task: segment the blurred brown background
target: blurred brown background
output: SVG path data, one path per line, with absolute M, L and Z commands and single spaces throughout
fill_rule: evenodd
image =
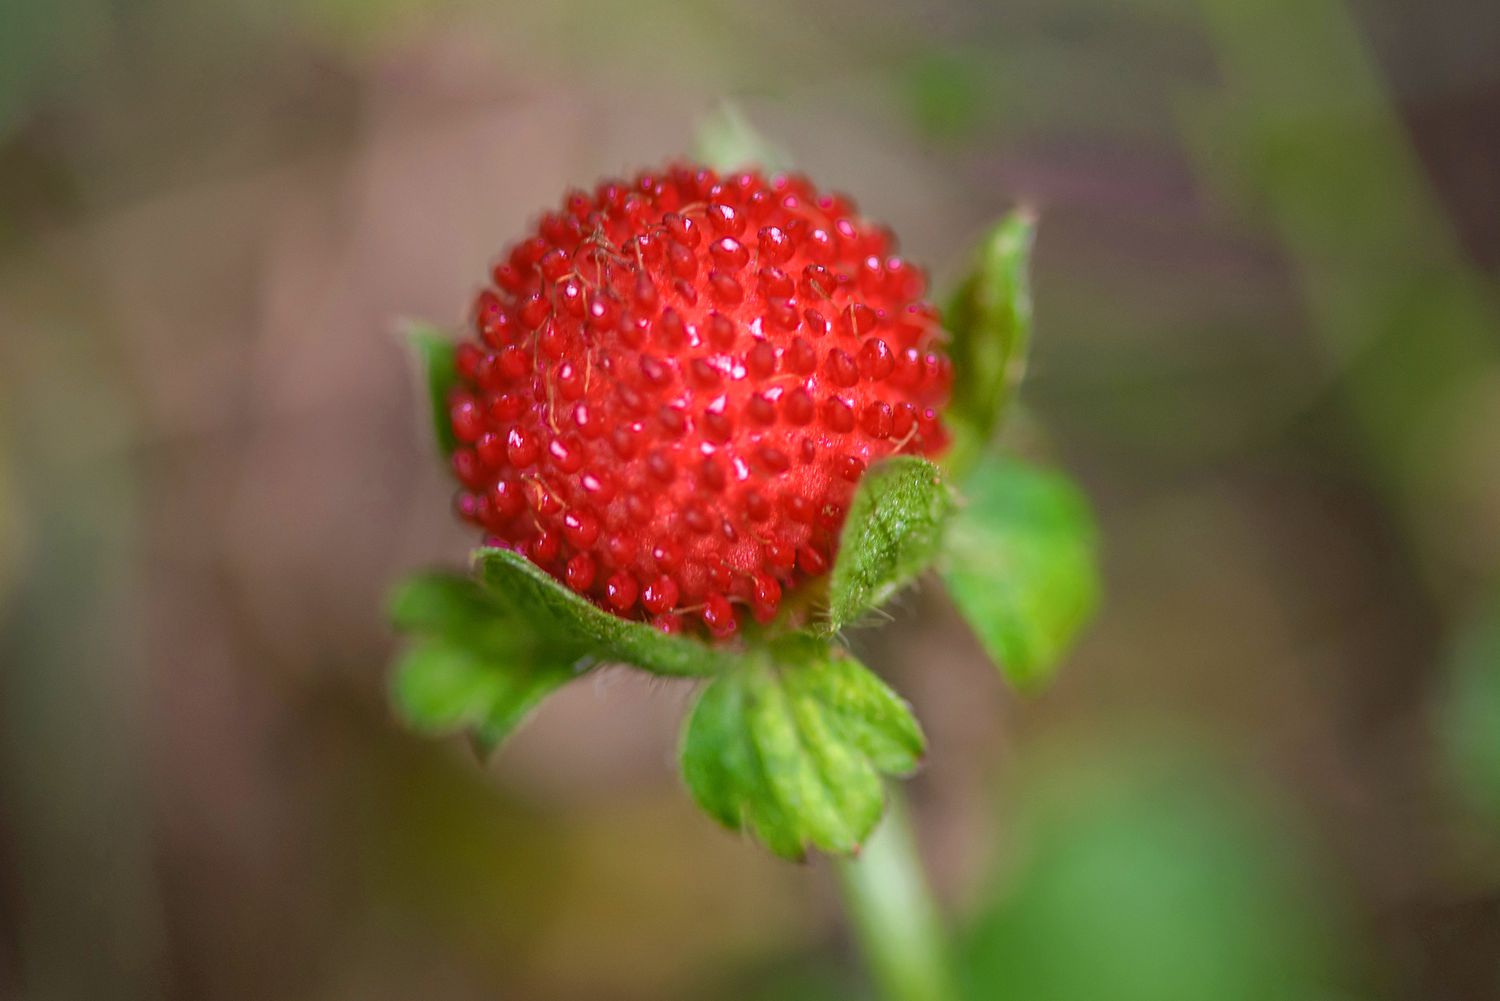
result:
M 913 700 L 932 738 L 931 762 L 913 785 L 920 835 L 956 923 L 972 927 L 979 997 L 1176 999 L 1187 982 L 1218 985 L 1205 997 L 1500 999 L 1500 705 L 1490 648 L 1469 642 L 1500 567 L 1500 9 L 1490 0 L 1131 0 L 662 2 L 0 0 L 0 996 L 25 999 L 867 997 L 824 865 L 787 866 L 697 814 L 677 784 L 672 752 L 689 689 L 610 672 L 555 697 L 493 765 L 401 733 L 384 702 L 386 588 L 413 566 L 460 563 L 471 539 L 448 515 L 448 484 L 426 441 L 397 323 L 404 316 L 457 325 L 490 259 L 566 188 L 691 150 L 694 120 L 728 94 L 818 182 L 849 191 L 946 285 L 989 220 L 1020 200 L 1039 207 L 1035 354 L 1011 446 L 1076 472 L 1097 505 L 1105 540 L 1107 602 L 1055 688 L 1028 701 L 1008 694 L 937 593 L 916 593 L 865 656 Z

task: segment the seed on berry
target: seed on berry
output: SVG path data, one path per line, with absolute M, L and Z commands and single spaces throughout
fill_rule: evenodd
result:
M 859 353 L 859 366 L 861 373 L 865 378 L 878 381 L 887 378 L 895 367 L 895 358 L 889 346 L 883 339 L 875 338 L 864 343 Z
M 717 638 L 727 638 L 737 630 L 737 622 L 734 616 L 732 607 L 723 594 L 712 594 L 706 601 L 701 614 L 704 622 L 713 636 Z
M 859 377 L 858 369 L 855 362 L 846 352 L 839 348 L 832 348 L 828 353 L 825 365 L 825 372 L 834 384 L 843 388 L 853 387 L 858 381 Z
M 506 441 L 507 454 L 511 465 L 518 470 L 527 468 L 536 462 L 540 454 L 540 447 L 537 433 L 529 431 L 521 426 L 515 426 L 508 431 Z
M 777 354 L 774 346 L 768 340 L 758 340 L 746 355 L 746 366 L 751 376 L 759 380 L 765 380 L 769 378 L 775 373 L 777 361 Z
M 653 626 L 662 632 L 672 636 L 685 632 L 685 624 L 681 616 L 671 613 L 655 616 L 652 622 Z
M 462 442 L 473 443 L 484 433 L 485 423 L 481 409 L 476 401 L 471 397 L 460 397 L 450 408 L 450 416 L 455 437 Z
M 599 533 L 599 521 L 594 515 L 586 511 L 570 511 L 563 516 L 563 530 L 568 543 L 580 550 L 586 550 L 597 540 Z
M 560 551 L 561 541 L 557 533 L 549 529 L 544 529 L 539 532 L 528 542 L 526 553 L 531 560 L 538 564 L 549 564 L 556 560 Z
M 828 558 L 810 545 L 803 545 L 797 549 L 796 557 L 798 568 L 812 576 L 820 575 L 828 570 Z
M 579 552 L 569 559 L 565 571 L 565 579 L 568 586 L 573 590 L 580 593 L 587 592 L 592 585 L 595 577 L 596 569 L 593 557 L 588 552 Z
M 773 619 L 781 601 L 782 589 L 776 578 L 764 571 L 758 571 L 753 575 L 752 586 L 752 610 L 757 620 L 764 623 Z
M 663 540 L 656 543 L 651 550 L 651 555 L 657 566 L 664 572 L 670 572 L 675 570 L 680 566 L 682 559 L 682 548 L 677 543 L 670 540 Z
M 618 612 L 625 612 L 631 609 L 635 604 L 637 595 L 637 584 L 633 577 L 626 573 L 621 572 L 612 575 L 606 583 L 606 601 Z
M 844 434 L 853 430 L 854 424 L 854 415 L 852 405 L 847 401 L 838 397 L 830 397 L 824 402 L 823 413 L 824 423 L 834 432 Z
M 500 478 L 490 487 L 489 496 L 490 503 L 495 512 L 503 518 L 512 518 L 520 514 L 525 509 L 526 503 L 521 489 L 516 482 Z
M 784 395 L 783 412 L 788 422 L 797 426 L 802 426 L 810 422 L 814 416 L 815 406 L 814 399 L 811 393 L 804 387 L 799 386 L 794 388 Z
M 676 606 L 679 594 L 678 584 L 671 576 L 661 575 L 645 587 L 641 594 L 641 603 L 650 613 L 657 614 L 665 612 Z
M 892 411 L 889 405 L 883 401 L 877 400 L 866 405 L 860 416 L 860 422 L 862 430 L 871 437 L 881 439 L 890 437 L 892 429 L 893 419 Z
M 733 237 L 738 236 L 744 229 L 745 224 L 743 214 L 732 205 L 724 202 L 714 202 L 709 206 L 706 214 L 713 229 L 718 233 Z

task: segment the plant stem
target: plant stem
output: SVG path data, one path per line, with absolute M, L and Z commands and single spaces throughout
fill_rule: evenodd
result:
M 885 818 L 856 858 L 835 861 L 845 906 L 865 960 L 882 996 L 889 1001 L 953 1001 L 956 997 L 942 924 L 918 855 L 904 798 L 898 788 L 892 786 Z

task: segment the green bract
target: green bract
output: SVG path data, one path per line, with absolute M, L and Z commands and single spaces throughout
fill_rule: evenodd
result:
M 1076 488 L 1061 475 L 1039 471 L 1013 460 L 987 458 L 968 478 L 963 505 L 951 522 L 940 570 L 952 598 L 1006 677 L 1018 687 L 1032 688 L 1047 680 L 1094 608 L 1098 592 L 1094 524 L 1085 500 Z
M 398 658 L 393 681 L 393 697 L 403 718 L 413 729 L 434 735 L 468 732 L 483 754 L 494 750 L 546 696 L 577 675 L 568 664 L 542 664 L 493 659 L 478 651 L 440 641 L 415 643 Z
M 451 455 L 457 445 L 448 413 L 448 395 L 457 380 L 454 342 L 439 329 L 419 323 L 409 326 L 407 337 L 419 363 L 420 370 L 425 380 L 433 429 L 440 452 L 445 457 Z
M 944 465 L 959 474 L 968 469 L 990 442 L 1005 407 L 1024 373 L 1031 332 L 1032 309 L 1029 285 L 1030 255 L 1035 236 L 1036 218 L 1026 210 L 1013 212 L 987 234 L 980 248 L 974 269 L 951 301 L 943 319 L 952 339 L 948 349 L 953 364 L 954 380 L 952 398 L 944 420 L 955 438 Z
M 921 458 L 898 455 L 873 466 L 860 481 L 841 535 L 837 561 L 830 574 L 827 628 L 834 632 L 879 605 L 929 567 L 936 554 L 945 520 L 951 509 L 950 495 L 938 466 Z
M 686 637 L 669 635 L 648 624 L 624 619 L 605 611 L 572 592 L 526 558 L 508 550 L 482 547 L 474 555 L 482 579 L 493 594 L 504 598 L 539 631 L 575 637 L 601 659 L 622 661 L 658 674 L 681 676 L 710 676 L 725 670 L 736 658 L 728 649 Z
M 587 668 L 586 646 L 557 633 L 539 631 L 470 579 L 449 574 L 426 574 L 409 579 L 395 592 L 390 614 L 397 627 L 414 638 L 398 660 L 391 688 L 399 714 L 415 729 L 436 735 L 468 731 L 485 752 L 496 747 L 548 694 Z
M 768 171 L 784 170 L 790 165 L 790 159 L 754 128 L 732 101 L 722 101 L 700 121 L 696 138 L 696 154 L 701 162 L 722 172 L 728 172 L 753 167 Z
M 915 768 L 925 747 L 924 737 L 908 706 L 866 668 L 832 644 L 806 636 L 788 636 L 745 658 L 705 688 L 685 727 L 681 754 L 683 775 L 697 803 L 727 827 L 753 831 L 774 853 L 791 858 L 801 857 L 809 845 L 834 853 L 855 852 L 877 823 L 885 802 L 881 774 L 903 775 Z

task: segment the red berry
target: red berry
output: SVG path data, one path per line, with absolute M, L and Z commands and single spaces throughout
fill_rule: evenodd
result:
M 579 552 L 568 561 L 565 573 L 565 580 L 569 587 L 581 593 L 586 593 L 593 583 L 595 575 L 595 565 L 592 557 L 587 552 Z
M 746 172 L 723 178 L 702 167 L 679 165 L 567 194 L 560 211 L 543 217 L 534 233 L 503 254 L 473 304 L 473 338 L 460 346 L 459 385 L 447 403 L 455 438 L 456 510 L 496 544 L 513 547 L 604 609 L 677 633 L 696 620 L 716 639 L 735 634 L 742 614 L 768 622 L 802 581 L 828 572 L 854 489 L 869 464 L 894 453 L 937 455 L 949 440 L 940 418 L 954 377 L 921 270 L 894 254 L 890 234 L 858 216 L 848 199 L 819 193 L 804 178 Z

